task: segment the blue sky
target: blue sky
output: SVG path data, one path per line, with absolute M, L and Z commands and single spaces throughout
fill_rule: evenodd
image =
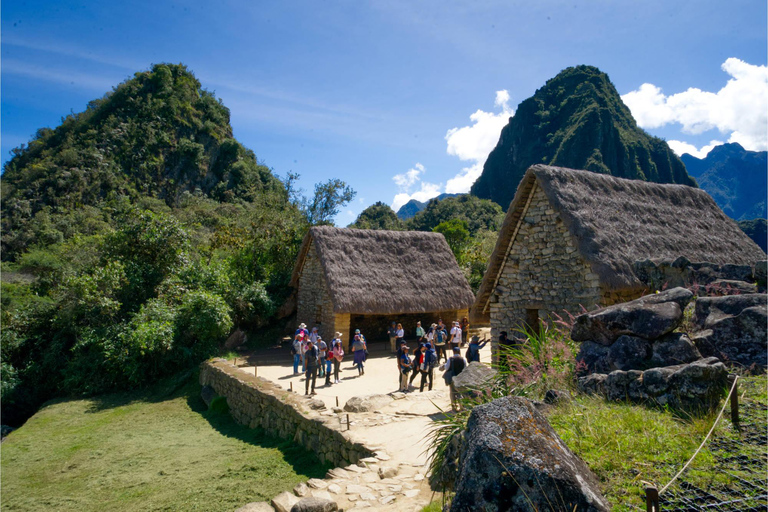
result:
M 87 102 L 102 95 L 123 80 L 157 62 L 184 62 L 230 109 L 235 136 L 281 177 L 291 170 L 301 175 L 300 185 L 309 193 L 314 183 L 338 176 L 359 192 L 355 202 L 337 217 L 337 225 L 348 225 L 361 210 L 376 201 L 398 205 L 413 197 L 423 199 L 444 191 L 463 191 L 470 185 L 515 107 L 566 66 L 593 64 L 608 74 L 640 123 L 652 134 L 666 138 L 675 150 L 705 154 L 712 141 L 736 141 L 753 150 L 767 149 L 768 75 L 766 68 L 766 1 L 756 1 L 502 1 L 345 1 L 183 2 L 2 2 L 2 43 L 2 160 L 7 162 L 10 149 L 29 140 L 39 127 L 58 125 L 63 115 L 84 110 Z

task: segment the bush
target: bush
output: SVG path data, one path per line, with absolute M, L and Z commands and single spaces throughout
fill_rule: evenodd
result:
M 179 347 L 187 362 L 202 360 L 217 353 L 218 345 L 233 327 L 229 307 L 219 295 L 206 291 L 195 291 L 186 295 L 178 310 L 176 321 L 177 338 L 180 343 Z

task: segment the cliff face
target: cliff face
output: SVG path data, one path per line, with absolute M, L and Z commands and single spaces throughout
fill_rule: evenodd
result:
M 707 191 L 725 213 L 736 220 L 747 220 L 767 217 L 766 196 L 768 195 L 767 152 L 748 151 L 735 142 L 714 147 L 703 160 L 685 153 L 681 158 L 690 174 L 696 178 L 701 188 Z
M 684 165 L 663 140 L 649 135 L 639 128 L 606 74 L 591 66 L 579 66 L 566 69 L 550 80 L 530 98 L 522 102 L 507 126 L 503 129 L 498 143 L 485 163 L 483 172 L 471 189 L 472 195 L 493 200 L 507 208 L 523 175 L 530 165 L 541 163 L 614 175 L 619 177 L 665 183 L 674 183 L 696 186 L 695 180 L 688 175 Z

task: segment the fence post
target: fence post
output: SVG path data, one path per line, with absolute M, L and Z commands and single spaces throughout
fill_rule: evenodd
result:
M 237 366 L 237 357 L 235 357 L 234 360 L 234 366 L 238 367 Z
M 350 430 L 350 421 L 349 414 L 346 415 L 347 425 L 347 430 Z
M 657 488 L 654 486 L 650 485 L 645 487 L 646 497 L 646 512 L 659 512 L 659 494 Z
M 290 391 L 293 392 L 293 382 L 290 382 Z
M 339 407 L 339 398 L 340 397 L 336 396 L 336 407 Z
M 738 393 L 738 376 L 734 375 L 729 375 L 729 380 L 732 384 L 733 389 L 730 396 L 731 416 L 732 423 L 737 430 L 741 429 L 740 428 L 739 414 Z

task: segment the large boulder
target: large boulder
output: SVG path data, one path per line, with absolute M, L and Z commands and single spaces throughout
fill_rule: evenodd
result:
M 674 288 L 660 293 L 648 295 L 632 301 L 602 308 L 577 317 L 570 335 L 574 341 L 592 341 L 610 347 L 621 335 L 626 335 L 644 338 L 650 340 L 655 339 L 674 330 L 682 321 L 684 308 L 693 297 L 693 292 L 683 288 Z
M 748 294 L 719 297 L 706 297 L 697 300 L 693 321 L 697 331 L 691 336 L 702 355 L 718 357 L 724 361 L 746 367 L 766 368 L 768 364 L 768 296 L 764 294 Z
M 609 348 L 591 341 L 585 341 L 580 344 L 580 349 L 576 357 L 577 364 L 576 371 L 579 376 L 595 373 L 608 373 L 611 369 L 608 360 L 608 352 Z
M 715 408 L 724 394 L 728 373 L 726 367 L 716 357 L 702 359 L 686 364 L 654 368 L 643 371 L 635 370 L 625 371 L 617 370 L 607 375 L 594 374 L 577 379 L 581 392 L 602 394 L 609 400 L 627 401 L 643 403 L 648 402 L 670 407 L 674 409 L 694 412 L 711 410 Z
M 300 500 L 292 493 L 286 491 L 273 498 L 271 503 L 274 508 L 277 512 L 291 512 L 292 508 Z
M 652 353 L 651 343 L 645 339 L 636 336 L 622 335 L 608 348 L 607 362 L 612 370 L 627 370 L 643 368 L 647 365 Z
M 701 354 L 687 334 L 681 333 L 670 333 L 653 342 L 652 349 L 652 355 L 650 363 L 650 367 L 656 367 L 671 366 L 688 363 L 701 359 Z
M 389 404 L 394 399 L 390 396 L 382 394 L 375 394 L 373 395 L 357 396 L 349 399 L 344 406 L 345 411 L 354 413 L 375 411 Z
M 472 362 L 465 367 L 459 375 L 453 377 L 452 384 L 456 392 L 460 395 L 466 397 L 480 395 L 489 392 L 497 374 L 497 370 L 479 362 Z
M 611 507 L 600 492 L 598 480 L 583 461 L 573 454 L 544 418 L 529 401 L 519 397 L 507 396 L 474 408 L 468 421 L 457 482 L 450 510 L 456 512 L 470 510 L 496 511 L 517 510 L 550 510 L 554 503 L 562 510 L 607 511 Z
M 290 512 L 335 512 L 338 510 L 338 506 L 336 502 L 330 499 L 317 497 L 307 497 L 302 499 L 293 505 Z

